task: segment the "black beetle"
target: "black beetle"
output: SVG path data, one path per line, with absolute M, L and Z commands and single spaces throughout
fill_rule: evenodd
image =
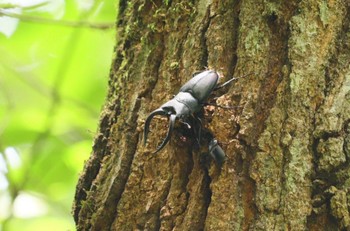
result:
M 154 116 L 158 115 L 169 116 L 169 128 L 166 137 L 154 153 L 158 152 L 169 142 L 174 126 L 176 118 L 180 118 L 178 119 L 189 127 L 193 126 L 197 132 L 197 140 L 200 144 L 201 134 L 201 120 L 196 114 L 206 105 L 206 101 L 212 92 L 226 85 L 237 78 L 233 78 L 219 86 L 217 85 L 219 77 L 218 73 L 212 70 L 208 70 L 197 74 L 180 88 L 179 93 L 172 99 L 164 104 L 159 108 L 153 111 L 147 118 L 145 122 L 144 135 L 144 144 L 146 144 L 150 123 Z M 217 140 L 212 137 L 209 143 L 209 153 L 218 163 L 222 163 L 225 158 L 225 154 L 221 147 L 218 144 Z

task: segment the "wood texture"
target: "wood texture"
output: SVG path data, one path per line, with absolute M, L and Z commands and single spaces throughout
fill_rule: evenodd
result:
M 235 1 L 128 1 L 120 0 L 117 41 L 109 82 L 109 92 L 104 109 L 101 113 L 100 128 L 96 136 L 91 156 L 84 169 L 78 183 L 73 211 L 78 230 L 333 230 L 350 229 L 349 207 L 350 203 L 350 167 L 349 163 L 350 147 L 350 10 L 349 1 L 316 0 L 304 1 L 255 1 L 251 0 Z M 225 81 L 232 76 L 252 75 L 238 80 L 231 87 L 223 89 L 215 100 L 218 105 L 235 106 L 234 110 L 206 107 L 203 122 L 205 128 L 204 133 L 209 131 L 216 135 L 227 155 L 228 159 L 220 169 L 208 156 L 205 144 L 201 149 L 195 148 L 195 142 L 180 125 L 175 129 L 171 142 L 157 155 L 152 154 L 158 142 L 163 139 L 167 129 L 165 121 L 155 119 L 152 123 L 152 130 L 147 145 L 143 147 L 142 136 L 144 121 L 148 114 L 176 94 L 178 90 L 194 73 L 207 68 L 218 70 Z

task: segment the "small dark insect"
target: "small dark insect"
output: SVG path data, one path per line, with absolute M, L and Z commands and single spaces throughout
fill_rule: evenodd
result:
M 205 105 L 208 98 L 212 92 L 225 86 L 237 78 L 233 78 L 219 86 L 217 84 L 219 77 L 218 72 L 211 70 L 207 70 L 196 75 L 181 87 L 178 94 L 174 96 L 174 98 L 164 104 L 159 108 L 153 111 L 147 118 L 145 122 L 144 135 L 144 144 L 146 144 L 150 123 L 154 116 L 160 115 L 169 117 L 169 128 L 166 137 L 154 153 L 156 153 L 163 149 L 165 145 L 169 142 L 174 127 L 175 121 L 177 118 L 189 127 L 193 127 L 195 132 L 196 138 L 200 145 L 202 127 L 200 117 L 199 119 L 198 114 Z M 221 164 L 225 159 L 225 154 L 221 147 L 218 144 L 217 140 L 211 135 L 211 139 L 208 145 L 209 147 L 209 153 L 217 163 Z

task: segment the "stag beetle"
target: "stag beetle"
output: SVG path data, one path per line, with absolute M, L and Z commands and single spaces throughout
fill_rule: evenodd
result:
M 169 128 L 166 137 L 154 153 L 159 152 L 169 142 L 174 126 L 177 117 L 182 123 L 187 125 L 189 128 L 193 127 L 196 132 L 197 143 L 200 143 L 201 135 L 201 121 L 197 114 L 206 104 L 206 101 L 212 92 L 226 85 L 237 78 L 233 78 L 219 86 L 217 84 L 219 77 L 218 73 L 212 70 L 208 70 L 197 74 L 180 88 L 179 93 L 172 99 L 161 106 L 157 109 L 150 113 L 145 122 L 144 133 L 144 145 L 146 144 L 150 123 L 154 116 L 158 115 L 165 116 L 169 116 Z M 209 153 L 218 163 L 222 163 L 225 158 L 225 154 L 221 147 L 218 144 L 217 140 L 211 135 L 211 139 L 209 143 Z

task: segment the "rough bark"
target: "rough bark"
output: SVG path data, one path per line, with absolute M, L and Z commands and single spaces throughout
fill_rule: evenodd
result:
M 100 127 L 93 146 L 93 151 L 78 182 L 73 211 L 78 230 L 331 230 L 350 229 L 350 166 L 349 162 L 350 148 L 350 9 L 348 1 L 315 0 L 305 1 L 255 1 L 251 0 L 235 1 L 128 1 L 120 0 L 117 43 L 111 69 L 108 98 L 101 114 Z M 237 106 L 234 110 L 206 108 L 203 123 L 206 129 L 216 135 L 228 157 L 221 169 L 206 155 L 207 147 L 196 148 L 190 134 L 181 127 L 175 129 L 171 142 L 157 155 L 152 154 L 157 144 L 164 136 L 167 128 L 161 120 L 154 120 L 147 147 L 142 145 L 142 135 L 144 120 L 150 112 L 172 97 L 193 73 L 207 68 L 218 70 L 226 81 L 233 75 L 238 76 L 250 73 L 254 74 L 238 80 L 215 101 L 220 105 Z

